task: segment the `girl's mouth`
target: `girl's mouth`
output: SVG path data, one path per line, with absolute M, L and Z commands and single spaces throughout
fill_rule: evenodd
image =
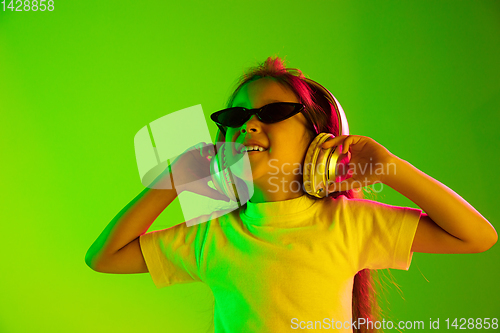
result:
M 248 155 L 252 155 L 264 152 L 267 150 L 261 151 L 256 150 L 254 151 L 248 151 L 247 153 Z

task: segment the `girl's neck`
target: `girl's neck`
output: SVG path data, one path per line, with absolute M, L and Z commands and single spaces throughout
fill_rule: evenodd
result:
M 282 201 L 294 199 L 300 197 L 306 193 L 303 190 L 294 192 L 290 191 L 287 193 L 279 191 L 275 193 L 268 191 L 262 191 L 258 188 L 254 186 L 254 192 L 252 196 L 249 201 L 252 203 L 274 202 L 278 201 Z

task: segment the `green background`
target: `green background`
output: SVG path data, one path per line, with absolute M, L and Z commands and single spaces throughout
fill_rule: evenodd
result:
M 86 251 L 113 217 L 142 190 L 132 140 L 139 129 L 164 115 L 201 103 L 214 140 L 217 129 L 208 116 L 222 107 L 242 71 L 275 54 L 286 58 L 288 67 L 300 68 L 305 75 L 327 87 L 345 108 L 352 134 L 369 136 L 432 177 L 456 191 L 498 229 L 499 141 L 498 137 L 500 77 L 500 3 L 496 1 L 174 1 L 55 1 L 54 12 L 0 12 L 0 67 L 1 213 L 0 332 L 206 332 L 211 326 L 213 297 L 209 288 L 200 283 L 177 285 L 157 290 L 148 274 L 114 275 L 94 272 L 83 262 Z M 394 320 L 418 320 L 441 319 L 442 332 L 446 317 L 500 318 L 499 244 L 485 253 L 460 255 L 415 253 L 409 271 L 391 270 L 402 291 L 404 300 L 395 287 L 388 289 L 389 313 Z M 177 199 L 153 224 L 150 231 L 184 222 Z M 409 200 L 386 186 L 376 200 L 393 205 L 418 207 Z

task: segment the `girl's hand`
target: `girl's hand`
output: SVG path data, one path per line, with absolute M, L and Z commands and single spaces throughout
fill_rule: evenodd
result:
M 229 201 L 229 198 L 208 186 L 208 180 L 211 180 L 210 165 L 211 158 L 215 158 L 214 148 L 214 144 L 206 144 L 205 142 L 201 142 L 189 148 L 180 155 L 172 162 L 170 167 L 174 182 L 174 187 L 179 194 L 185 191 L 187 191 L 210 197 L 217 200 Z
M 322 148 L 326 149 L 334 146 L 338 146 L 342 145 L 342 154 L 350 153 L 351 157 L 348 166 L 348 178 L 339 183 L 331 182 L 327 189 L 328 193 L 339 191 L 345 191 L 350 189 L 362 187 L 377 183 L 383 183 L 386 176 L 395 172 L 395 164 L 391 164 L 391 161 L 395 156 L 384 147 L 369 137 L 354 135 L 343 135 L 327 140 L 322 144 Z

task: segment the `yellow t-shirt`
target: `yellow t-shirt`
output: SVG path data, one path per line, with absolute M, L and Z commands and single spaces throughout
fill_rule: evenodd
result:
M 337 332 L 352 332 L 350 325 L 346 323 L 340 327 L 338 322 L 352 322 L 352 291 L 354 274 L 365 268 L 374 269 L 392 268 L 408 270 L 412 258 L 411 247 L 419 219 L 422 211 L 418 209 L 392 206 L 365 199 L 351 199 L 341 196 L 334 200 L 327 198 L 316 200 L 304 195 L 298 198 L 277 202 L 253 203 L 249 202 L 240 209 L 189 227 L 183 223 L 167 229 L 146 233 L 140 237 L 141 249 L 153 281 L 158 289 L 174 284 L 199 281 L 207 284 L 212 290 L 215 301 L 214 319 L 215 333 L 254 332 L 293 332 L 300 328 L 332 329 L 337 325 Z

